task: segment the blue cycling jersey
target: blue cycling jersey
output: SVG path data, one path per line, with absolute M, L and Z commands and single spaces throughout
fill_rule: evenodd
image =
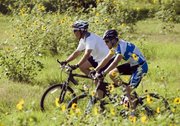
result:
M 117 46 L 116 50 L 116 54 L 120 54 L 122 55 L 124 60 L 129 62 L 131 66 L 139 65 L 140 64 L 144 63 L 146 60 L 138 48 L 133 44 L 129 42 L 122 40 L 120 40 Z

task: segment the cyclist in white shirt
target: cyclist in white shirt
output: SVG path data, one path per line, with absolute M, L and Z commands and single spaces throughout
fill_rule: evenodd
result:
M 98 66 L 98 62 L 99 64 L 105 57 L 108 54 L 109 50 L 107 46 L 101 37 L 92 33 L 88 32 L 88 26 L 89 26 L 88 22 L 80 20 L 74 23 L 72 27 L 73 27 L 73 30 L 76 37 L 79 41 L 79 44 L 77 48 L 63 63 L 66 64 L 78 57 L 81 53 L 83 51 L 85 52 L 79 61 L 76 65 L 71 65 L 72 69 L 80 68 L 81 71 L 87 75 L 89 74 L 90 69 L 88 68 L 93 67 L 95 67 L 94 68 Z

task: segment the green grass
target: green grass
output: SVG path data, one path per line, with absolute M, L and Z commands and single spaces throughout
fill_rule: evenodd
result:
M 69 115 L 68 113 L 58 110 L 51 112 L 47 112 L 43 113 L 40 111 L 39 104 L 41 96 L 44 90 L 48 87 L 49 83 L 57 82 L 61 81 L 61 76 L 58 63 L 57 64 L 56 59 L 64 60 L 66 57 L 55 56 L 55 57 L 47 56 L 49 57 L 43 57 L 40 59 L 45 65 L 43 71 L 40 72 L 36 78 L 37 82 L 32 84 L 21 83 L 15 82 L 8 80 L 1 74 L 0 87 L 0 126 L 12 125 L 19 126 L 27 125 L 38 126 L 61 125 L 77 125 L 75 126 L 84 125 L 135 125 L 139 126 L 144 125 L 148 125 L 152 126 L 157 125 L 168 125 L 173 124 L 178 125 L 180 124 L 179 105 L 177 105 L 177 110 L 170 118 L 165 115 L 158 115 L 155 119 L 151 118 L 144 124 L 141 123 L 140 118 L 138 118 L 136 123 L 134 124 L 127 119 L 120 118 L 119 116 L 105 115 L 93 115 L 93 114 L 86 116 L 81 115 L 76 117 L 75 115 Z M 146 89 L 150 92 L 157 92 L 167 97 L 171 105 L 174 106 L 173 103 L 174 98 L 180 97 L 180 89 L 179 85 L 180 79 L 179 73 L 180 69 L 179 64 L 180 66 L 180 40 L 180 24 L 175 24 L 175 28 L 174 32 L 166 34 L 160 33 L 160 29 L 159 25 L 160 21 L 153 19 L 149 19 L 144 21 L 139 21 L 137 24 L 137 33 L 135 34 L 136 38 L 140 37 L 144 34 L 146 39 L 145 40 L 142 47 L 146 49 L 144 53 L 149 56 L 148 60 L 149 68 L 149 72 L 147 76 L 143 79 L 141 84 L 137 90 L 140 94 L 146 90 Z M 9 21 L 11 17 L 0 16 L 0 43 L 2 44 L 8 38 L 12 35 L 13 31 L 11 30 L 11 26 Z M 22 99 L 24 99 L 25 103 L 22 111 L 17 110 L 16 107 L 17 103 Z M 135 44 L 140 45 L 138 39 L 136 39 L 131 41 L 135 43 Z M 82 83 L 89 83 L 84 79 Z M 65 78 L 66 74 L 62 77 Z M 6 30 L 7 34 L 4 32 Z M 164 77 L 164 79 L 160 79 Z
M 3 43 L 8 44 L 9 41 L 12 41 L 13 32 L 12 28 L 13 29 L 11 24 L 10 21 L 12 18 L 7 16 L 4 16 L 0 15 L 0 36 L 1 40 L 0 38 L 0 43 Z

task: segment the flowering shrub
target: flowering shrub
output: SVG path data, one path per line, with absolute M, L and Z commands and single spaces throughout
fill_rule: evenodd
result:
M 34 77 L 37 73 L 36 69 L 41 71 L 42 67 L 42 63 L 38 61 L 38 56 L 63 54 L 70 54 L 74 50 L 77 45 L 77 41 L 74 36 L 72 30 L 71 26 L 74 21 L 80 19 L 88 21 L 90 25 L 89 30 L 98 34 L 102 36 L 104 32 L 108 29 L 115 29 L 119 32 L 119 36 L 125 39 L 133 37 L 130 35 L 126 34 L 135 32 L 135 23 L 144 17 L 148 17 L 148 13 L 152 12 L 153 13 L 157 10 L 150 8 L 160 4 L 156 0 L 148 3 L 151 7 L 144 8 L 142 7 L 130 6 L 137 3 L 134 1 L 130 2 L 126 0 L 121 1 L 99 0 L 93 1 L 91 6 L 85 2 L 87 6 L 84 8 L 82 8 L 83 3 L 78 4 L 77 1 L 65 1 L 61 2 L 48 0 L 45 2 L 41 0 L 39 1 L 18 1 L 16 2 L 5 0 L 3 5 L 9 5 L 8 8 L 13 11 L 14 19 L 12 23 L 16 32 L 13 36 L 14 36 L 15 45 L 16 49 L 11 51 L 7 53 L 2 53 L 1 62 L 3 68 L 3 72 L 11 79 L 21 81 L 25 81 L 30 82 Z M 165 21 L 176 21 L 176 14 L 173 8 L 174 4 L 167 11 L 164 3 L 163 2 L 161 11 L 157 15 L 157 17 L 162 19 Z M 144 44 L 141 44 L 141 48 L 150 58 L 153 53 L 146 50 Z M 170 30 L 173 29 L 173 26 L 166 25 L 164 29 Z M 51 4 L 54 8 L 56 12 L 52 13 L 50 8 Z M 67 2 L 66 6 L 62 6 Z M 74 6 L 69 6 L 75 3 Z M 75 7 L 75 11 L 71 11 L 74 9 Z M 151 16 L 154 14 L 150 14 Z

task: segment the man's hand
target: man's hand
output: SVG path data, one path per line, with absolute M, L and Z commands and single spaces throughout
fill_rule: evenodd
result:
M 67 61 L 62 61 L 61 64 L 63 66 L 65 66 L 67 63 Z
M 96 73 L 95 78 L 98 79 L 103 79 L 105 76 L 105 74 L 103 70 L 101 73 Z
M 88 76 L 91 78 L 94 78 L 96 73 L 96 71 L 94 70 L 92 70 L 90 71 Z
M 75 65 L 70 65 L 71 69 L 74 70 L 78 68 L 80 66 L 77 64 Z

